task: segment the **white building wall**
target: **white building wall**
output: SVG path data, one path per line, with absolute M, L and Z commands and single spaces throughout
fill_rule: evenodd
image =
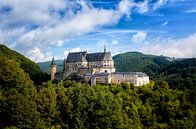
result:
M 136 80 L 137 76 L 136 75 L 128 74 L 112 74 L 111 81 L 111 83 L 119 84 L 122 83 L 129 83 L 130 84 L 131 83 L 135 85 L 137 84 L 137 80 L 136 82 L 137 78 Z
M 137 80 L 136 86 L 140 86 L 148 84 L 150 81 L 149 82 L 149 77 L 138 77 Z

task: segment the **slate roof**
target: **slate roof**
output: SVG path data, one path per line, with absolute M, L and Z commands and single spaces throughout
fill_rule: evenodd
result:
M 69 53 L 67 59 L 67 61 L 68 63 L 73 62 L 88 62 L 86 61 L 90 62 L 99 61 L 110 60 L 111 62 L 112 58 L 111 53 L 109 52 L 93 53 L 87 54 L 86 50 L 85 52 L 77 52 Z
M 112 57 L 110 52 L 104 52 L 100 53 L 93 53 L 87 54 L 86 58 L 89 62 L 98 61 L 111 60 L 112 60 Z
M 53 56 L 51 63 L 51 65 L 49 66 L 56 65 L 54 58 Z
M 69 53 L 67 59 L 66 63 L 67 62 L 69 63 L 72 62 L 87 62 L 86 58 L 85 57 L 87 52 L 71 52 L 73 53 Z

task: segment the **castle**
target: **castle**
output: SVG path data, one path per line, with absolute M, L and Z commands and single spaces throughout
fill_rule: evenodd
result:
M 67 57 L 67 60 L 64 60 L 63 65 L 63 71 L 57 73 L 55 61 L 53 57 L 51 64 L 51 80 L 63 80 L 72 76 L 76 76 L 81 78 L 84 82 L 89 83 L 92 85 L 101 84 L 114 84 L 127 83 L 131 83 L 135 85 L 133 86 L 141 86 L 149 83 L 149 76 L 144 73 L 140 72 L 116 72 L 113 59 L 112 60 L 112 56 L 110 52 L 106 52 L 106 50 L 104 47 L 104 52 L 94 53 L 87 53 L 87 51 L 79 52 L 70 52 Z

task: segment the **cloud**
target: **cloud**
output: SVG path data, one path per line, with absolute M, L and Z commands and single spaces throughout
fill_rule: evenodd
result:
M 196 44 L 196 33 L 194 34 L 188 36 L 188 37 L 177 39 L 173 39 L 161 40 L 161 39 L 149 41 L 153 43 L 148 43 L 148 44 L 140 48 L 140 51 L 142 51 L 146 53 L 159 55 L 163 55 L 171 57 L 183 58 L 192 57 L 196 57 L 196 50 L 195 52 Z
M 100 8 L 94 7 L 87 1 L 76 0 L 72 1 L 68 0 L 20 0 L 1 0 L 0 4 L 0 8 L 5 8 L 3 12 L 0 12 L 0 42 L 4 43 L 12 48 L 17 50 L 34 60 L 46 60 L 43 58 L 47 58 L 44 53 L 49 49 L 53 47 L 62 47 L 64 44 L 69 42 L 69 39 L 78 36 L 92 32 L 98 30 L 103 27 L 112 26 L 117 24 L 120 20 L 120 19 L 126 15 L 127 17 L 131 15 L 134 9 L 139 13 L 143 13 L 148 11 L 148 1 L 146 0 L 143 2 L 134 2 L 131 0 L 121 0 L 118 4 L 116 8 L 110 9 Z M 39 56 L 31 56 L 34 52 L 38 52 Z
M 161 26 L 166 26 L 168 23 L 168 21 L 167 21 L 163 23 L 162 22 Z
M 35 48 L 29 51 L 29 53 L 28 51 L 26 55 L 32 60 L 36 61 L 37 62 L 47 61 L 52 59 L 51 53 L 45 53 L 47 54 L 42 53 L 42 52 L 39 48 L 35 47 Z
M 157 2 L 155 2 L 153 6 L 153 10 L 155 10 L 159 8 L 163 5 L 167 3 L 168 0 L 157 0 Z
M 63 41 L 73 36 L 76 36 L 84 34 L 94 30 L 97 27 L 105 25 L 111 25 L 118 21 L 119 18 L 117 14 L 116 16 L 113 11 L 107 10 L 101 10 L 93 9 L 90 11 L 86 12 L 79 14 L 78 14 L 73 18 L 67 21 L 62 22 L 59 24 L 53 27 L 49 27 L 39 28 L 29 32 L 21 36 L 20 40 L 19 38 L 20 43 L 22 43 L 26 44 L 28 40 L 29 44 L 31 44 L 31 43 L 47 45 L 47 44 L 52 45 L 62 46 L 64 42 Z
M 67 4 L 62 0 L 41 0 L 43 1 L 37 0 L 27 0 L 29 1 L 23 0 L 1 0 L 0 4 L 0 8 L 5 7 L 9 8 L 11 12 L 7 13 L 2 13 L 4 14 L 0 15 L 1 23 L 4 23 L 0 26 L 4 25 L 7 27 L 14 25 L 21 26 L 29 25 L 29 23 L 38 24 L 36 25 L 50 24 L 50 25 L 58 23 L 59 16 L 57 12 L 64 9 L 69 8 L 65 6 L 69 4 Z
M 119 3 L 118 8 L 119 12 L 128 16 L 128 18 L 131 13 L 131 9 L 133 8 L 134 4 L 132 1 L 128 0 L 123 0 Z
M 118 45 L 119 43 L 119 41 L 115 39 L 113 39 L 111 43 L 113 45 Z
M 132 41 L 135 43 L 139 43 L 145 40 L 147 36 L 147 32 L 141 31 L 138 32 L 132 36 Z
M 191 9 L 193 10 L 188 10 L 184 12 L 188 13 L 196 13 L 196 9 Z
M 147 12 L 148 10 L 148 0 L 144 0 L 143 2 L 140 2 L 136 4 L 137 10 L 138 12 L 142 14 Z

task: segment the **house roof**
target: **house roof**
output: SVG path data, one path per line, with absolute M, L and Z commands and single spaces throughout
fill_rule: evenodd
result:
M 85 57 L 87 52 L 86 51 L 84 52 L 73 52 L 68 54 L 67 61 L 65 61 L 69 63 L 70 62 L 87 62 L 86 58 Z
M 54 58 L 53 56 L 51 63 L 51 65 L 49 66 L 56 65 Z
M 104 52 L 100 53 L 93 53 L 87 54 L 86 58 L 89 62 L 100 61 L 108 60 L 112 60 L 112 57 L 110 52 Z
M 87 54 L 86 50 L 85 52 L 73 52 L 68 54 L 67 60 L 66 62 L 88 62 L 86 61 L 90 62 L 101 61 L 107 60 L 108 62 L 108 60 L 112 61 L 112 57 L 110 52 L 106 52 L 94 53 Z

